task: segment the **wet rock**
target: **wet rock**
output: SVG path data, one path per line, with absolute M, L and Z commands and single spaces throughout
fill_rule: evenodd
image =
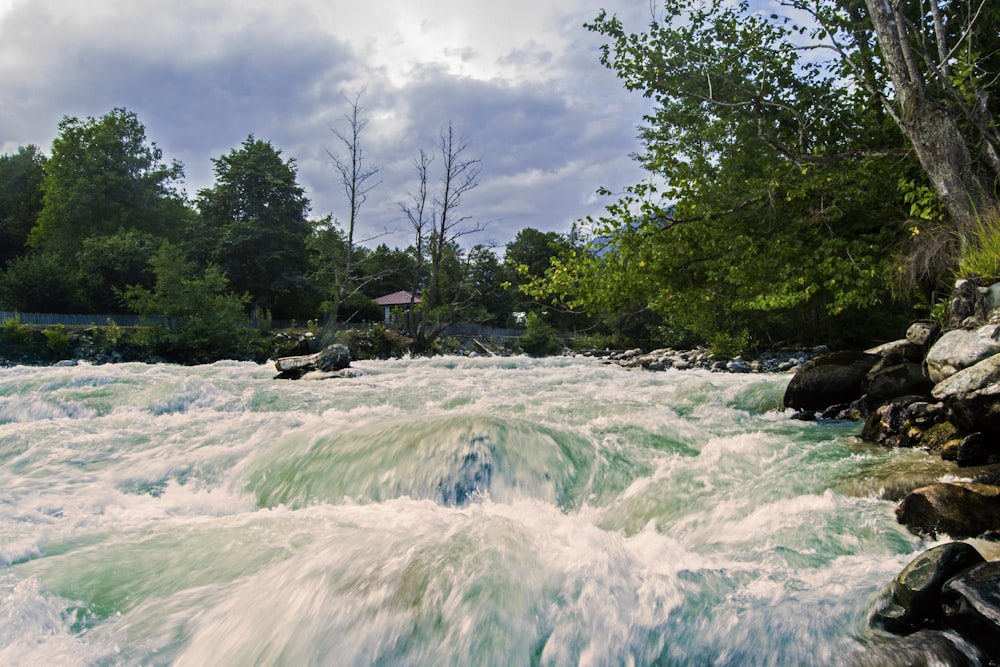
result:
M 912 447 L 921 435 L 919 429 L 914 431 L 915 424 L 912 418 L 910 408 L 914 405 L 926 404 L 925 397 L 915 395 L 898 397 L 876 408 L 866 420 L 861 435 L 862 439 L 879 444 L 886 447 Z
M 911 561 L 897 577 L 891 586 L 891 594 L 885 605 L 873 614 L 872 624 L 895 634 L 908 634 L 923 629 L 938 628 L 944 619 L 941 598 L 942 587 L 952 577 L 984 561 L 983 556 L 971 545 L 961 542 L 950 542 L 925 551 Z
M 949 634 L 938 630 L 923 630 L 907 636 L 880 638 L 869 646 L 865 652 L 853 657 L 849 664 L 855 667 L 968 667 L 982 664 L 977 656 L 969 656 L 958 646 Z
M 962 483 L 934 483 L 916 489 L 909 493 L 896 509 L 897 520 L 911 531 L 917 534 L 935 537 L 939 534 L 946 534 L 954 538 L 974 537 L 1000 527 L 1000 501 L 996 496 L 997 487 L 991 485 Z
M 878 360 L 878 356 L 862 352 L 845 351 L 829 353 L 816 357 L 803 365 L 788 384 L 784 397 L 784 406 L 798 410 L 823 410 L 830 406 L 840 404 L 849 404 L 863 395 L 862 386 L 867 374 Z
M 955 462 L 962 467 L 967 467 L 983 465 L 990 463 L 1000 462 L 1000 449 L 998 449 L 996 439 L 977 432 L 969 435 L 961 439 L 956 450 Z
M 986 654 L 993 657 L 1000 656 L 1000 561 L 991 561 L 976 566 L 953 578 L 944 585 L 941 595 L 946 626 L 956 631 Z

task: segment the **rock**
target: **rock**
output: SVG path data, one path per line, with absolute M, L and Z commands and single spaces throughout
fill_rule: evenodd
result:
M 805 363 L 792 378 L 787 387 L 784 397 L 784 406 L 799 410 L 822 410 L 833 405 L 850 403 L 862 395 L 862 385 L 867 374 L 878 360 L 877 355 L 848 351 L 823 354 Z
M 949 409 L 956 424 L 967 431 L 1000 432 L 1000 353 L 977 363 L 954 374 L 936 385 L 931 392 L 935 399 L 945 402 Z
M 941 596 L 946 626 L 954 630 L 988 656 L 1000 656 L 1000 561 L 990 561 L 976 566 L 953 578 L 944 585 Z
M 326 372 L 338 371 L 347 368 L 350 364 L 350 351 L 346 346 L 339 344 L 334 344 L 328 346 L 320 352 L 316 361 L 316 366 L 318 370 Z
M 867 374 L 862 387 L 863 392 L 878 400 L 884 400 L 907 394 L 929 394 L 934 385 L 923 371 L 922 364 L 912 361 L 887 357 L 877 362 Z
M 933 340 L 940 328 L 936 324 L 928 322 L 915 322 L 908 328 L 905 336 L 908 341 L 921 348 L 926 348 L 929 343 Z
M 876 408 L 866 420 L 861 435 L 862 439 L 879 444 L 886 447 L 912 447 L 919 438 L 919 433 L 914 438 L 911 429 L 914 425 L 911 416 L 910 409 L 911 405 L 926 404 L 923 396 L 900 396 Z
M 977 432 L 966 436 L 960 440 L 956 451 L 955 462 L 962 467 L 977 466 L 995 462 L 1000 458 L 1000 449 L 997 448 L 995 440 Z
M 874 625 L 896 634 L 909 634 L 921 629 L 932 629 L 938 627 L 945 617 L 941 604 L 942 586 L 952 577 L 984 561 L 983 556 L 971 545 L 961 542 L 950 542 L 925 551 L 912 560 L 897 577 L 891 586 L 891 594 L 885 605 L 874 613 L 871 621 Z
M 317 379 L 316 372 L 328 374 L 324 377 L 334 377 L 334 373 L 346 369 L 350 363 L 350 354 L 347 347 L 339 344 L 335 344 L 327 347 L 319 353 L 279 358 L 274 362 L 279 373 L 275 379 L 300 379 L 309 374 L 312 379 Z
M 854 656 L 848 664 L 854 667 L 970 667 L 983 663 L 966 655 L 945 632 L 937 630 L 923 630 L 907 636 L 882 638 L 868 647 L 865 652 Z
M 913 533 L 935 537 L 941 532 L 955 538 L 974 537 L 993 529 L 1000 528 L 1000 500 L 989 494 L 990 489 L 998 488 L 987 485 L 972 485 L 940 482 L 917 488 L 906 496 L 896 509 L 896 519 Z
M 994 324 L 981 327 L 973 331 L 957 329 L 945 332 L 930 349 L 926 356 L 926 361 L 929 378 L 935 383 L 939 383 L 958 372 L 994 355 L 1000 354 L 1000 325 Z

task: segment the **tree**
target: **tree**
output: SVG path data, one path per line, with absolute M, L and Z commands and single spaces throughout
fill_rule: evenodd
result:
M 666 326 L 692 330 L 705 339 L 717 335 L 763 340 L 765 336 L 787 336 L 795 340 L 831 334 L 837 323 L 890 299 L 890 277 L 899 273 L 898 258 L 919 232 L 898 184 L 920 184 L 923 172 L 905 133 L 887 110 L 892 93 L 864 7 L 858 3 L 788 1 L 788 7 L 811 13 L 814 21 L 801 28 L 785 18 L 751 11 L 747 3 L 670 0 L 644 33 L 628 33 L 617 19 L 603 13 L 587 27 L 608 37 L 601 61 L 616 71 L 628 89 L 640 91 L 656 103 L 641 133 L 645 149 L 639 157 L 655 178 L 627 189 L 600 219 L 587 221 L 592 238 L 589 250 L 562 257 L 534 287 L 535 295 L 556 295 L 565 304 L 610 313 L 633 304 L 667 317 Z
M 239 147 L 213 161 L 216 180 L 215 186 L 198 191 L 197 203 L 202 220 L 197 233 L 188 245 L 188 252 L 204 264 L 213 263 L 227 276 L 234 291 L 250 293 L 252 307 L 271 312 L 276 317 L 297 317 L 310 312 L 313 296 L 306 245 L 313 228 L 306 218 L 309 202 L 297 181 L 297 168 L 294 159 L 284 160 L 270 142 L 256 139 L 251 135 Z
M 448 280 L 450 271 L 454 276 L 454 267 L 460 265 L 461 251 L 457 244 L 459 238 L 483 230 L 480 224 L 469 224 L 470 216 L 460 216 L 458 211 L 466 195 L 477 186 L 481 167 L 481 159 L 467 156 L 468 146 L 465 140 L 456 134 L 451 123 L 440 133 L 438 151 L 443 166 L 437 192 L 432 192 L 429 185 L 429 169 L 434 159 L 422 149 L 413 161 L 418 183 L 416 192 L 411 193 L 411 202 L 399 204 L 414 232 L 414 273 L 411 293 L 420 295 L 420 307 L 410 306 L 407 328 L 418 350 L 427 350 L 446 328 L 457 321 L 469 303 L 467 286 L 464 280 Z
M 139 285 L 130 286 L 123 294 L 123 299 L 130 308 L 149 320 L 153 325 L 162 352 L 189 362 L 207 361 L 219 358 L 247 358 L 250 354 L 252 336 L 244 310 L 250 298 L 247 294 L 238 295 L 231 292 L 229 283 L 219 267 L 210 264 L 200 275 L 195 262 L 189 260 L 177 246 L 166 243 L 159 250 L 150 263 L 156 278 L 154 288 L 148 289 Z
M 346 156 L 327 149 L 327 153 L 340 176 L 340 182 L 348 204 L 348 217 L 345 238 L 346 248 L 337 261 L 333 263 L 334 291 L 330 312 L 328 327 L 335 328 L 341 304 L 360 290 L 359 286 L 352 286 L 355 269 L 355 251 L 358 216 L 371 191 L 382 182 L 372 182 L 381 169 L 367 165 L 360 137 L 368 123 L 362 106 L 360 106 L 360 92 L 350 104 L 350 111 L 343 116 L 347 124 L 346 131 L 330 128 L 341 144 Z
M 180 163 L 163 164 L 161 149 L 147 140 L 145 130 L 135 114 L 122 108 L 117 108 L 100 118 L 79 119 L 67 116 L 59 123 L 59 135 L 53 140 L 50 157 L 45 166 L 46 176 L 42 183 L 43 206 L 28 240 L 32 246 L 55 257 L 69 266 L 75 266 L 77 252 L 84 240 L 91 237 L 112 235 L 124 230 L 133 229 L 168 238 L 177 238 L 183 231 L 181 224 L 186 218 L 186 205 L 175 184 L 184 176 Z
M 868 16 L 880 48 L 881 61 L 892 85 L 890 92 L 885 81 L 860 78 L 874 92 L 910 142 L 936 194 L 961 232 L 975 231 L 983 222 L 991 223 L 1000 219 L 1000 194 L 997 187 L 1000 176 L 1000 127 L 996 124 L 997 100 L 990 98 L 1000 76 L 1000 35 L 1000 11 L 986 0 L 968 2 L 913 0 L 889 3 L 878 0 L 865 0 Z M 849 63 L 855 62 L 851 57 L 858 45 L 841 46 Z M 832 23 L 825 13 L 816 15 L 827 25 Z
M 0 269 L 13 259 L 24 254 L 27 250 L 27 242 L 30 231 L 35 225 L 43 204 L 42 187 L 46 159 L 33 144 L 25 147 L 20 147 L 16 153 L 9 155 L 0 155 Z

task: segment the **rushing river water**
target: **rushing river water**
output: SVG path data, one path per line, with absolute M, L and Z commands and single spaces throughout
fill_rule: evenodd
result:
M 881 451 L 857 441 L 858 425 L 792 421 L 780 408 L 788 376 L 632 372 L 583 359 L 432 359 L 354 363 L 366 375 L 349 380 L 275 381 L 273 367 L 233 362 L 195 368 L 142 364 L 0 369 L 0 665 L 843 665 L 871 637 L 866 618 L 883 586 L 926 544 L 898 525 L 877 481 L 921 454 Z

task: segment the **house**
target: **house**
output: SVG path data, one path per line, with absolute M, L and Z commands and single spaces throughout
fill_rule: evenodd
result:
M 393 324 L 392 319 L 391 312 L 393 308 L 407 309 L 413 303 L 419 303 L 420 299 L 419 295 L 415 296 L 408 291 L 404 290 L 376 298 L 375 302 L 384 309 L 384 324 L 387 325 Z

